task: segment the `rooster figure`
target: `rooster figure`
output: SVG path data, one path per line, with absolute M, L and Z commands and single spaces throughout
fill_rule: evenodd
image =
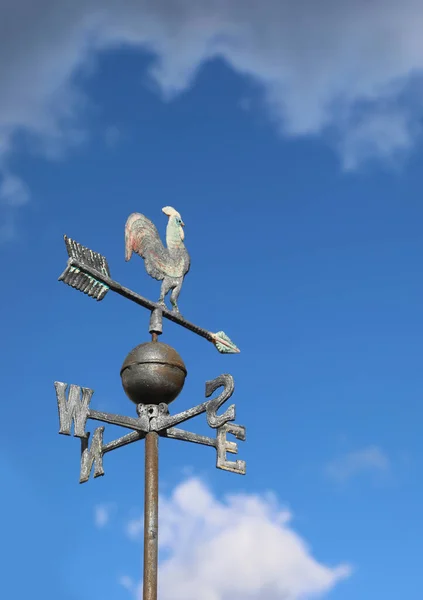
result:
M 165 296 L 172 290 L 170 298 L 173 312 L 179 313 L 177 302 L 185 276 L 188 272 L 190 267 L 190 258 L 183 242 L 184 238 L 184 224 L 179 213 L 173 208 L 168 206 L 161 209 L 169 218 L 166 233 L 166 239 L 167 249 L 163 245 L 156 227 L 150 220 L 140 213 L 133 213 L 128 217 L 125 228 L 125 257 L 128 262 L 134 252 L 144 259 L 147 273 L 154 278 L 162 282 L 160 297 L 157 303 L 166 309 Z

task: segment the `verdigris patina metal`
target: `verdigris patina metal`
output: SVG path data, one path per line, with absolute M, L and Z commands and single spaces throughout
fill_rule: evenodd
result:
M 99 301 L 103 300 L 109 289 L 145 308 L 169 320 L 174 322 L 213 343 L 219 352 L 225 354 L 239 353 L 240 351 L 227 335 L 222 331 L 215 333 L 206 330 L 184 319 L 179 313 L 169 310 L 161 304 L 148 300 L 110 278 L 110 272 L 106 258 L 100 254 L 91 250 L 68 237 L 64 236 L 67 251 L 69 257 L 67 267 L 61 275 L 59 280 Z
M 247 466 L 243 460 L 229 461 L 226 453 L 237 454 L 237 443 L 226 438 L 229 433 L 239 440 L 245 441 L 245 427 L 235 424 L 235 405 L 231 405 L 221 414 L 216 413 L 233 394 L 234 382 L 231 375 L 224 374 L 206 383 L 206 401 L 180 413 L 170 415 L 169 406 L 182 391 L 187 373 L 183 360 L 173 348 L 157 340 L 163 332 L 163 318 L 170 320 L 212 342 L 220 353 L 233 354 L 240 351 L 223 331 L 212 333 L 189 322 L 180 315 L 177 301 L 184 277 L 189 269 L 190 259 L 183 243 L 183 224 L 179 213 L 169 206 L 162 210 L 169 218 L 165 249 L 153 223 L 140 213 L 133 213 L 127 220 L 125 230 L 126 260 L 136 251 L 144 260 L 147 272 L 162 283 L 159 302 L 153 302 L 122 286 L 111 278 L 107 258 L 64 236 L 69 258 L 67 266 L 59 280 L 100 301 L 111 290 L 151 311 L 149 331 L 152 337 L 150 341 L 139 345 L 130 352 L 124 361 L 121 370 L 122 386 L 129 399 L 135 404 L 137 417 L 130 417 L 97 411 L 90 408 L 93 389 L 55 381 L 61 435 L 70 435 L 73 427 L 73 435 L 81 439 L 80 483 L 87 482 L 92 472 L 95 478 L 104 475 L 103 458 L 106 453 L 145 438 L 144 570 L 143 600 L 157 600 L 158 538 L 158 442 L 160 437 L 190 442 L 215 448 L 217 468 L 244 475 Z M 180 424 L 206 412 L 207 424 L 216 431 L 215 437 L 200 435 L 175 427 Z M 119 426 L 131 431 L 124 436 L 109 442 L 104 442 L 105 425 L 97 427 L 92 436 L 86 429 L 88 419 Z M 165 306 L 165 297 L 170 291 L 171 311 Z M 210 397 L 220 389 L 220 393 L 215 397 Z

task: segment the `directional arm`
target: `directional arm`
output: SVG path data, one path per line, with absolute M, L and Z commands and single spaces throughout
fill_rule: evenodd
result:
M 223 387 L 223 391 L 216 397 L 175 415 L 169 415 L 167 405 L 161 404 L 154 414 L 150 422 L 150 430 L 161 432 L 160 431 L 176 425 L 191 419 L 200 414 L 207 412 L 207 421 L 210 427 L 215 428 L 229 421 L 235 420 L 235 405 L 231 405 L 223 415 L 217 416 L 215 412 L 232 396 L 234 389 L 234 384 L 233 377 L 228 374 L 224 374 L 206 383 L 206 397 L 211 396 L 218 388 Z
M 59 411 L 60 433 L 70 436 L 73 423 L 75 436 L 81 438 L 81 483 L 87 482 L 94 467 L 94 477 L 104 476 L 103 457 L 106 453 L 145 438 L 147 433 L 154 431 L 163 437 L 205 445 L 216 449 L 217 457 L 216 467 L 240 474 L 245 474 L 246 468 L 245 461 L 238 460 L 233 462 L 227 460 L 226 453 L 237 454 L 237 443 L 227 440 L 227 435 L 232 433 L 237 439 L 245 441 L 245 427 L 229 422 L 235 420 L 235 406 L 231 405 L 225 412 L 217 416 L 217 411 L 233 395 L 234 383 L 231 375 L 224 374 L 206 383 L 206 397 L 210 397 L 218 388 L 223 388 L 219 395 L 185 411 L 172 416 L 169 413 L 167 404 L 153 405 L 138 404 L 137 408 L 138 418 L 134 418 L 92 410 L 89 406 L 94 392 L 90 389 L 55 381 L 56 393 Z M 103 443 L 104 426 L 96 427 L 90 443 L 90 433 L 86 432 L 86 424 L 89 419 L 120 426 L 133 431 L 111 442 Z M 200 435 L 173 426 L 184 422 L 206 412 L 208 425 L 216 430 L 216 438 Z
M 199 444 L 216 448 L 217 454 L 217 458 L 216 467 L 225 470 L 239 474 L 246 475 L 246 462 L 242 460 L 232 461 L 228 461 L 226 457 L 226 453 L 238 454 L 238 447 L 236 442 L 228 441 L 226 435 L 231 432 L 238 440 L 245 441 L 246 437 L 245 427 L 229 423 L 226 423 L 218 428 L 216 438 L 200 435 L 175 428 L 170 428 L 160 433 L 165 437 Z
M 137 419 L 118 415 L 101 412 L 89 409 L 87 418 L 115 425 L 134 430 L 141 432 L 148 432 L 148 421 L 146 422 L 141 418 Z

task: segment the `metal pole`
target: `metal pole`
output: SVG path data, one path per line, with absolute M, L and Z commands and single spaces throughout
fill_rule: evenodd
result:
M 158 432 L 148 432 L 145 438 L 145 470 L 144 513 L 144 555 L 143 578 L 143 600 L 157 600 L 158 548 Z M 158 342 L 158 337 L 162 331 L 162 312 L 156 309 L 151 312 L 149 332 L 150 331 L 152 338 L 152 342 Z
M 150 432 L 146 434 L 145 443 L 145 495 L 144 518 L 144 558 L 143 581 L 143 600 L 157 600 L 158 547 L 158 436 L 158 432 Z

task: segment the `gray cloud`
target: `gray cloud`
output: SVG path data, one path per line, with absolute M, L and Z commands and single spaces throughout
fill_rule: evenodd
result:
M 72 74 L 96 51 L 122 45 L 148 49 L 157 56 L 150 73 L 168 98 L 190 85 L 203 62 L 219 56 L 236 72 L 256 82 L 273 119 L 283 134 L 289 136 L 329 134 L 339 149 L 345 167 L 354 169 L 362 160 L 374 157 L 389 159 L 411 148 L 418 134 L 421 113 L 419 84 L 423 65 L 423 38 L 421 34 L 423 6 L 420 0 L 296 0 L 153 0 L 7 0 L 3 0 L 0 12 L 0 151 L 5 157 L 17 130 L 34 134 L 50 152 L 79 140 L 77 115 L 84 98 L 72 83 Z

